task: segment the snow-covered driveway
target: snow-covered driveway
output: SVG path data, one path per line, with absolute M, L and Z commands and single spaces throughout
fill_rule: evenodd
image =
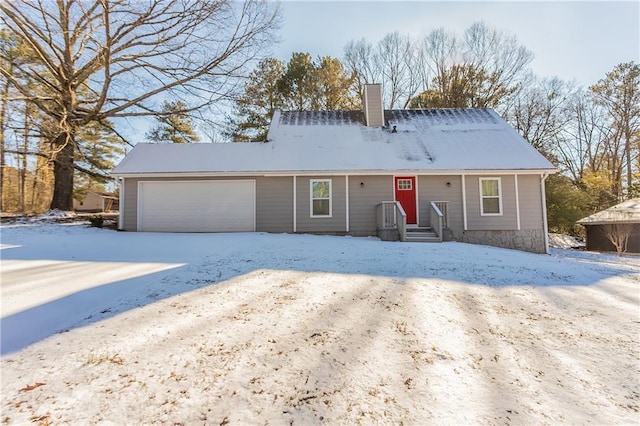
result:
M 280 424 L 348 423 L 603 424 L 640 422 L 640 265 L 639 258 L 556 251 L 550 256 L 455 243 L 433 244 L 384 243 L 370 238 L 252 234 L 177 234 L 121 233 L 72 225 L 2 226 L 2 417 L 5 422 L 82 423 Z

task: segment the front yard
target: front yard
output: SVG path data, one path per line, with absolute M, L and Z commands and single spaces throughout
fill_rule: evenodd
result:
M 459 243 L 385 243 L 372 238 L 255 234 L 179 234 L 122 233 L 73 225 L 26 225 L 2 225 L 2 419 L 6 424 L 32 423 L 309 424 L 632 424 L 640 422 L 640 259 L 557 250 L 549 256 Z

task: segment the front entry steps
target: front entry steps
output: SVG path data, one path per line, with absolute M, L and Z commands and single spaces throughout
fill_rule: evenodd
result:
M 406 242 L 441 242 L 441 239 L 437 235 L 431 228 L 427 227 L 414 227 L 406 229 Z

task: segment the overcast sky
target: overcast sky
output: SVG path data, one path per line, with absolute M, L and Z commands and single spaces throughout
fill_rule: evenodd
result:
M 586 86 L 595 83 L 619 63 L 631 61 L 640 62 L 640 2 L 636 0 L 623 2 L 607 1 L 528 2 L 518 1 L 355 1 L 282 1 L 284 20 L 280 33 L 281 42 L 273 48 L 273 55 L 287 61 L 294 51 L 310 52 L 313 57 L 327 55 L 342 58 L 344 45 L 349 41 L 363 38 L 372 43 L 377 43 L 385 34 L 396 31 L 421 39 L 432 30 L 442 27 L 460 34 L 474 22 L 483 20 L 489 27 L 510 32 L 516 35 L 521 43 L 532 51 L 536 57 L 530 66 L 537 75 L 545 77 L 557 76 L 566 80 L 575 80 Z

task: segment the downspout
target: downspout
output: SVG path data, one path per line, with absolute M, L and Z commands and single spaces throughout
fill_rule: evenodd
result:
M 119 209 L 118 218 L 118 230 L 124 230 L 123 226 L 124 220 L 124 197 L 125 187 L 124 180 L 121 176 L 117 179 L 119 187 L 119 202 L 118 211 Z
M 514 175 L 515 185 L 516 210 L 517 226 L 517 230 L 520 231 L 521 229 L 520 206 L 519 195 L 519 191 L 518 176 L 517 174 Z
M 549 247 L 548 228 L 547 211 L 546 198 L 545 181 L 549 175 L 548 173 L 541 174 L 541 188 L 542 202 L 543 224 L 545 251 L 546 254 L 549 254 Z
M 466 231 L 467 229 L 467 214 L 466 193 L 466 185 L 465 174 L 461 175 L 462 197 L 463 219 L 463 230 Z
M 345 199 L 346 206 L 346 210 L 345 214 L 346 216 L 346 233 L 349 233 L 350 212 L 349 211 L 349 176 L 345 174 L 346 200 Z
M 293 233 L 297 233 L 297 182 L 297 178 L 294 174 L 293 179 Z

